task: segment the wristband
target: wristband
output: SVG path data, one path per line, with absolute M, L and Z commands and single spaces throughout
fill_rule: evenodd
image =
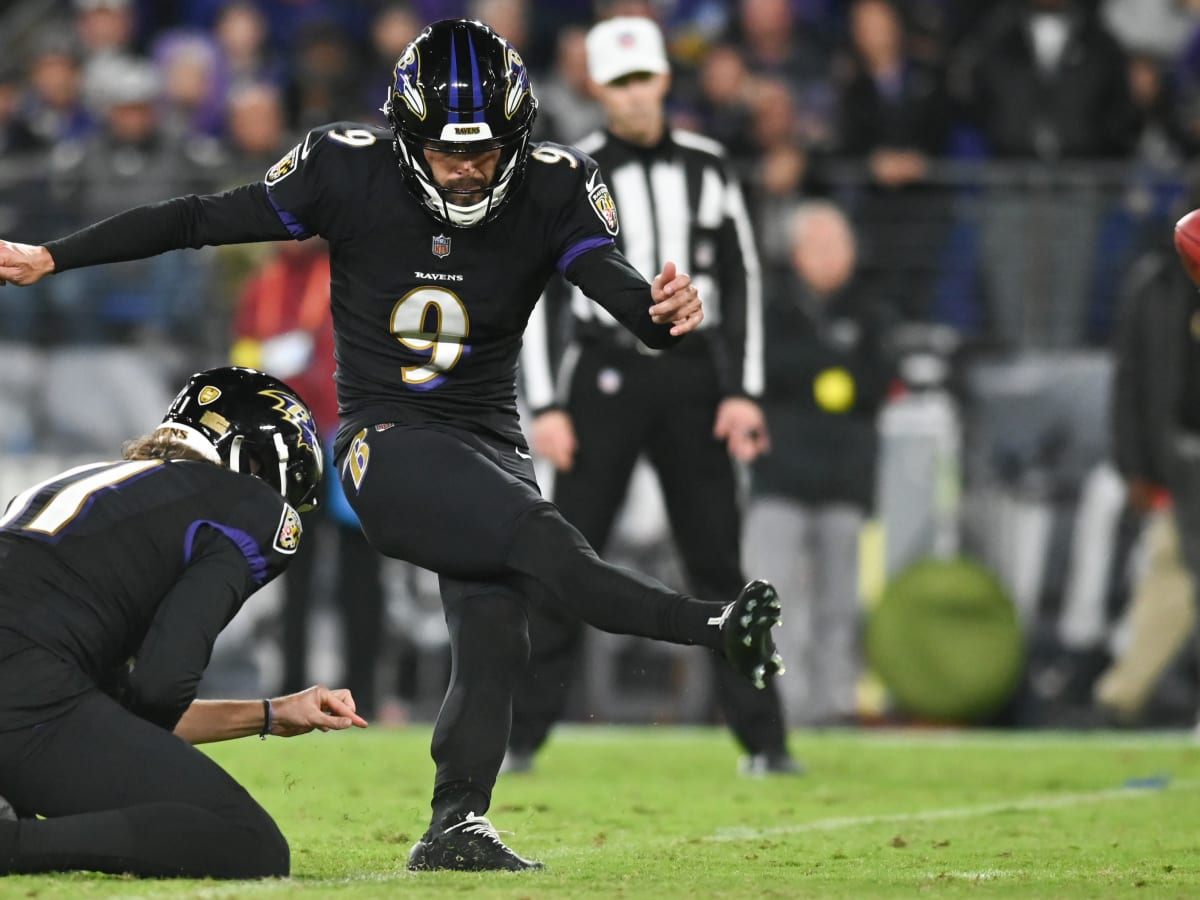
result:
M 271 733 L 273 722 L 273 713 L 270 699 L 263 699 L 264 719 L 263 727 L 260 733 L 260 740 L 265 740 L 267 736 Z

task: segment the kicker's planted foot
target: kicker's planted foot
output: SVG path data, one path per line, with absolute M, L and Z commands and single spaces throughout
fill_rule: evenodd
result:
M 431 829 L 414 845 L 409 855 L 407 864 L 408 870 L 449 870 L 472 871 L 501 870 L 516 871 L 543 868 L 542 863 L 524 859 L 506 846 L 490 821 L 485 817 L 469 813 L 463 819 L 437 832 Z

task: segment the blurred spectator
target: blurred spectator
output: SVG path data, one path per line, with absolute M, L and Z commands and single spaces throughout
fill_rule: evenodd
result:
M 328 23 L 314 23 L 298 33 L 290 69 L 287 96 L 288 122 L 293 131 L 302 132 L 319 125 L 344 119 L 379 120 L 378 112 L 366 112 L 365 93 L 353 50 L 346 35 Z M 371 73 L 378 79 L 381 73 Z
M 867 191 L 854 212 L 862 242 L 862 268 L 875 276 L 876 287 L 911 319 L 927 318 L 937 261 L 947 232 L 949 190 L 928 180 L 931 160 L 944 155 L 949 127 L 949 109 L 940 71 L 907 57 L 904 25 L 892 0 L 856 0 L 850 8 L 850 49 L 842 67 L 839 103 L 838 144 L 841 155 L 864 161 L 867 172 Z
M 371 34 L 372 62 L 366 78 L 366 102 L 368 107 L 382 105 L 381 95 L 387 95 L 378 82 L 382 79 L 387 83 L 387 74 L 391 72 L 408 45 L 420 32 L 425 23 L 417 16 L 410 3 L 390 3 L 382 8 L 371 23 Z
M 536 139 L 571 144 L 603 125 L 603 112 L 589 91 L 585 42 L 586 30 L 580 27 L 567 27 L 559 33 L 554 69 L 538 79 L 537 95 L 539 102 L 538 119 L 535 126 Z
M 161 119 L 163 130 L 177 139 L 185 140 L 195 136 L 217 136 L 222 132 L 225 112 L 225 86 L 221 78 L 217 48 L 209 37 L 199 32 L 167 31 L 154 42 L 153 57 L 163 78 Z
M 160 92 L 160 79 L 152 66 L 144 63 L 128 63 L 112 69 L 104 85 L 106 110 L 102 129 L 82 140 L 56 145 L 51 160 L 52 198 L 59 215 L 58 230 L 106 218 L 135 204 L 155 202 L 162 197 L 205 191 L 210 185 L 215 157 L 208 142 L 174 140 L 161 129 L 156 105 Z M 207 254 L 167 254 L 91 272 L 63 272 L 48 285 L 62 338 L 89 343 L 128 339 L 149 333 L 161 336 L 194 336 L 195 322 L 202 314 Z
M 803 196 L 816 188 L 817 180 L 814 174 L 813 154 L 808 145 L 799 139 L 796 111 L 792 95 L 786 84 L 777 79 L 757 80 L 753 92 L 753 116 L 752 135 L 759 155 L 757 164 L 749 180 L 756 197 L 751 206 L 755 211 L 761 237 L 760 245 L 766 270 L 787 269 L 790 254 L 789 223 L 794 206 Z
M 480 20 L 506 38 L 513 47 L 524 48 L 531 46 L 528 37 L 530 12 L 527 0 L 469 0 L 465 17 Z M 528 59 L 527 64 L 532 64 Z
M 1167 60 L 1149 52 L 1133 52 L 1128 59 L 1128 73 L 1131 96 L 1141 122 L 1139 137 L 1135 155 L 1138 160 L 1161 169 L 1175 167 L 1194 154 L 1200 143 L 1200 131 L 1189 133 L 1185 128 L 1175 85 L 1170 77 Z
M 20 73 L 11 69 L 0 70 L 0 156 L 15 154 L 33 149 L 37 146 L 18 114 L 23 82 Z
M 1103 172 L 1078 163 L 1129 158 L 1138 137 L 1138 116 L 1130 95 L 1125 52 L 1093 14 L 1076 0 L 1017 0 L 1000 9 L 983 27 L 964 56 L 964 77 L 957 81 L 994 158 L 1027 162 L 1029 166 L 1000 169 L 983 208 L 983 264 L 993 339 L 1006 346 L 1063 348 L 1083 343 L 1101 214 L 1105 201 Z M 1073 162 L 1069 169 L 1055 164 Z
M 252 5 L 261 17 L 272 49 L 286 58 L 290 56 L 309 33 L 315 30 L 335 31 L 352 41 L 366 43 L 371 11 L 377 4 L 372 0 L 251 0 L 246 4 L 239 0 L 185 0 L 178 13 L 178 24 L 208 30 L 212 30 L 226 9 L 233 5 Z M 447 16 L 437 15 L 432 18 L 443 18 Z
M 334 374 L 335 367 L 328 246 L 321 240 L 280 243 L 272 259 L 244 285 L 234 323 L 231 362 L 269 371 L 295 388 L 311 409 L 325 443 L 326 459 L 332 459 L 332 443 L 338 424 Z M 308 620 L 320 582 L 317 554 L 328 547 L 335 559 L 328 595 L 334 598 L 344 620 L 342 658 L 346 668 L 343 678 L 357 701 L 359 714 L 373 718 L 377 703 L 376 671 L 383 631 L 383 594 L 380 556 L 369 546 L 341 490 L 335 466 L 330 465 L 318 508 L 304 515 L 306 531 L 323 533 L 321 539 L 305 541 L 284 576 L 283 645 L 284 668 L 283 693 L 292 693 L 292 685 L 307 685 Z
M 740 177 L 747 178 L 758 155 L 753 135 L 755 83 L 737 47 L 722 43 L 713 46 L 704 57 L 699 74 L 698 126 L 725 146 Z
M 48 32 L 40 36 L 35 43 L 29 68 L 29 85 L 20 100 L 19 119 L 23 132 L 23 140 L 17 143 L 29 147 L 48 148 L 61 141 L 81 139 L 95 128 L 96 119 L 84 108 L 81 89 L 81 61 L 79 47 L 70 37 L 54 32 Z M 12 150 L 20 150 L 22 146 L 13 146 Z
M 1131 638 L 1127 648 L 1096 684 L 1097 703 L 1119 718 L 1131 719 L 1141 712 L 1163 673 L 1187 642 L 1195 621 L 1195 584 L 1200 572 L 1200 295 L 1168 246 L 1142 257 L 1131 276 L 1127 300 L 1117 333 L 1117 370 L 1113 414 L 1116 464 L 1127 484 L 1129 506 L 1146 517 L 1148 566 L 1134 594 L 1130 615 Z
M 856 279 L 856 243 L 849 221 L 837 205 L 812 200 L 795 209 L 790 232 L 793 273 L 788 280 L 769 289 L 764 317 L 766 384 L 763 402 L 772 436 L 772 451 L 755 462 L 743 543 L 746 568 L 772 581 L 792 601 L 776 641 L 790 662 L 787 672 L 778 681 L 790 724 L 837 724 L 854 719 L 861 654 L 858 640 L 859 608 L 859 535 L 873 504 L 879 439 L 876 419 L 892 378 L 887 341 L 892 316 Z
M 963 37 L 972 32 L 977 26 L 995 7 L 995 0 L 978 0 L 974 2 L 959 0 L 896 0 L 897 7 L 907 25 L 909 56 L 914 60 L 937 69 L 945 69 Z
M 217 44 L 222 71 L 221 80 L 232 88 L 245 83 L 271 83 L 281 87 L 286 79 L 283 63 L 278 53 L 270 46 L 266 20 L 255 3 L 234 0 L 225 4 L 218 15 L 212 30 Z
M 82 85 L 85 104 L 96 112 L 105 107 L 104 91 L 106 83 L 110 78 L 115 77 L 137 57 L 134 46 L 135 30 L 134 8 L 131 0 L 74 0 L 73 4 L 76 12 L 75 29 L 80 41 L 83 55 Z
M 288 137 L 285 126 L 282 96 L 278 88 L 268 83 L 249 83 L 233 88 L 228 100 L 225 129 L 228 136 L 225 159 L 217 174 L 217 183 L 222 186 L 234 186 L 259 180 L 287 149 Z
M 759 76 L 772 78 L 787 86 L 792 95 L 796 114 L 797 137 L 806 145 L 824 145 L 832 140 L 834 129 L 834 100 L 831 79 L 832 55 L 827 42 L 815 30 L 798 23 L 788 0 L 739 0 L 737 21 L 731 37 L 742 53 L 751 72 Z
M 1137 122 L 1128 88 L 1126 55 L 1114 38 L 1080 1 L 1072 0 L 1012 0 L 984 23 L 967 52 L 967 94 L 970 107 L 987 140 L 989 150 L 994 157 L 1043 160 L 1123 158 L 1128 155 L 1137 137 Z

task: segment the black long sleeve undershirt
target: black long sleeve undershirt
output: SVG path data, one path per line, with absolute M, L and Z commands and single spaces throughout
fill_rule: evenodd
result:
M 55 272 L 95 265 L 150 257 L 170 250 L 217 245 L 293 239 L 272 205 L 264 184 L 252 183 L 218 194 L 185 196 L 127 210 L 45 245 L 55 262 Z
M 671 336 L 671 324 L 657 325 L 651 320 L 648 310 L 654 304 L 649 286 L 645 280 L 615 247 L 599 248 L 583 254 L 567 269 L 566 278 L 598 302 L 641 341 L 649 347 L 657 349 L 666 349 L 678 343 L 684 336 Z

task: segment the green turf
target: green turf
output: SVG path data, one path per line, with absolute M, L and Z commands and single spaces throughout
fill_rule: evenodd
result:
M 427 728 L 218 744 L 211 751 L 276 816 L 293 849 L 293 879 L 267 882 L 147 882 L 108 876 L 13 877 L 0 880 L 0 896 L 28 898 L 135 897 L 253 898 L 282 896 L 543 898 L 1001 897 L 1200 897 L 1200 747 L 1183 735 L 844 732 L 795 735 L 794 748 L 810 767 L 806 777 L 747 780 L 734 775 L 736 753 L 727 734 L 720 730 L 583 728 L 563 730 L 540 760 L 537 774 L 502 776 L 490 817 L 518 852 L 545 860 L 545 872 L 514 874 L 406 873 L 403 864 L 408 848 L 425 827 L 430 783 Z

